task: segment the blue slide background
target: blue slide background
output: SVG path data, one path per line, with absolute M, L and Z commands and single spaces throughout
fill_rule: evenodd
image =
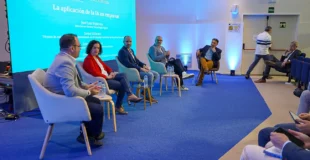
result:
M 11 54 L 12 68 L 13 73 L 34 70 L 38 68 L 48 68 L 52 62 L 55 56 L 59 51 L 59 40 L 60 36 L 66 33 L 73 33 L 78 35 L 82 47 L 78 60 L 83 60 L 86 55 L 85 50 L 89 41 L 95 39 L 100 41 L 103 46 L 103 53 L 100 57 L 104 60 L 110 60 L 114 59 L 120 49 L 123 45 L 123 38 L 126 34 L 131 36 L 134 43 L 136 40 L 136 27 L 135 0 L 22 0 L 18 1 L 12 0 L 8 0 L 7 3 L 9 26 Z M 82 9 L 85 13 L 73 13 L 73 8 L 80 12 Z M 109 15 L 116 15 L 120 18 L 111 17 Z M 71 11 L 67 11 L 67 7 L 71 7 Z M 135 44 L 131 47 L 135 50 Z

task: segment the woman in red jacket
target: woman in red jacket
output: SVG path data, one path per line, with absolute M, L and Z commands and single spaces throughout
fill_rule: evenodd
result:
M 101 59 L 98 55 L 102 54 L 102 47 L 100 42 L 95 40 L 91 40 L 88 45 L 86 52 L 88 55 L 85 59 L 83 63 L 83 66 L 84 70 L 90 74 L 95 77 L 101 77 L 105 78 L 107 82 L 110 89 L 117 90 L 118 92 L 116 104 L 116 111 L 120 114 L 127 114 L 127 113 L 122 106 L 123 99 L 125 95 L 126 92 L 128 96 L 128 101 L 134 102 L 136 103 L 141 101 L 142 99 L 135 96 L 131 91 L 129 83 L 125 74 L 121 73 L 114 73 L 111 68 L 106 65 Z

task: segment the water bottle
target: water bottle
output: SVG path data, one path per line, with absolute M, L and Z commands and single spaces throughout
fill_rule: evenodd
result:
M 101 82 L 100 81 L 101 87 L 101 92 L 102 96 L 105 96 L 106 94 L 106 88 L 105 83 Z
M 148 76 L 146 74 L 144 77 L 144 88 L 147 88 L 148 86 Z
M 171 75 L 171 66 L 169 64 L 167 68 L 168 75 Z

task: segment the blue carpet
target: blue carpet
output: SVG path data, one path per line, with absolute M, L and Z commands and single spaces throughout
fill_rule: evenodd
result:
M 180 160 L 197 159 L 203 159 L 214 160 L 218 159 L 263 121 L 271 114 L 266 104 L 251 80 L 245 80 L 244 77 L 238 76 L 233 77 L 224 75 L 218 75 L 219 84 L 210 81 L 210 76 L 206 76 L 203 87 L 194 87 L 192 78 L 184 81 L 186 85 L 191 91 L 182 91 L 182 97 L 177 97 L 177 92 L 171 93 L 171 90 L 165 91 L 159 97 L 159 89 L 157 84 L 154 90 L 155 97 L 159 100 L 159 103 L 147 107 L 147 110 L 143 111 L 143 103 L 137 104 L 136 107 L 124 105 L 129 112 L 128 116 L 117 116 L 118 133 L 113 133 L 112 121 L 106 118 L 103 129 L 106 134 L 103 148 L 92 149 L 93 155 L 88 157 L 85 146 L 75 141 L 79 131 L 79 123 L 56 124 L 54 130 L 51 140 L 46 150 L 45 159 L 77 159 L 81 160 L 88 159 L 107 159 L 111 160 L 136 159 L 142 160 L 147 159 L 176 159 Z M 40 116 L 38 111 L 27 113 L 19 120 L 12 122 L 0 123 L 0 146 L 1 150 L 0 159 L 38 159 L 47 127 Z

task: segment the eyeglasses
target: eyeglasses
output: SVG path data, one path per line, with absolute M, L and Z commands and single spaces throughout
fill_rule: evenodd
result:
M 73 45 L 73 46 L 81 48 L 81 45 Z

